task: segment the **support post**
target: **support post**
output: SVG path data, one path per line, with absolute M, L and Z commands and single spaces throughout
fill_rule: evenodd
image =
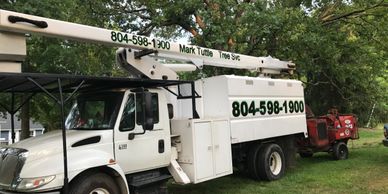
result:
M 62 138 L 63 148 L 62 147 L 63 151 L 64 173 L 64 184 L 62 192 L 62 194 L 68 194 L 69 185 L 68 174 L 68 164 L 67 151 L 66 134 L 64 108 L 65 101 L 69 100 L 71 96 L 72 96 L 76 93 L 75 92 L 79 90 L 84 83 L 84 81 L 81 82 L 77 87 L 73 93 L 65 100 L 63 94 L 63 90 L 61 80 L 62 79 L 58 78 L 57 79 L 59 94 L 59 99 L 57 98 L 41 85 L 32 78 L 28 77 L 27 79 L 39 88 L 44 92 L 51 98 L 60 105 L 61 121 Z
M 13 92 L 11 95 L 11 113 L 10 111 L 11 119 L 11 134 L 12 144 L 15 143 L 16 134 L 15 133 L 14 115 L 15 113 L 14 108 L 15 104 L 14 100 L 15 102 L 15 97 Z
M 64 115 L 64 100 L 62 90 L 61 80 L 62 79 L 58 78 L 58 85 L 60 98 L 59 101 L 61 112 L 61 125 L 62 133 L 63 149 L 64 175 L 64 183 L 63 192 L 64 194 L 68 194 L 68 175 L 67 156 L 67 150 L 66 137 L 66 133 Z
M 192 109 L 193 119 L 198 119 L 199 117 L 199 116 L 196 110 L 196 99 L 195 84 L 193 80 L 191 83 L 191 91 L 192 105 Z
M 12 144 L 15 143 L 16 133 L 15 133 L 14 118 L 14 113 L 10 113 L 11 119 L 11 134 Z

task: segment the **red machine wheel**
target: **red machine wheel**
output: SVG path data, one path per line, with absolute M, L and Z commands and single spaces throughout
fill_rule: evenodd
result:
M 333 158 L 336 160 L 344 160 L 348 158 L 348 150 L 347 145 L 343 142 L 340 142 L 336 143 L 333 147 Z

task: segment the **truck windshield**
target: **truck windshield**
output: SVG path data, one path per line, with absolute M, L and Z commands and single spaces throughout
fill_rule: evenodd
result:
M 83 94 L 77 97 L 76 101 L 70 111 L 65 122 L 66 129 L 88 130 L 109 129 L 113 129 L 115 122 L 119 109 L 123 95 L 123 92 L 107 92 L 103 93 Z

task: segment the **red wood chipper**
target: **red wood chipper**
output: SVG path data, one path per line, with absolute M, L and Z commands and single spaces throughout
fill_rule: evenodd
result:
M 359 139 L 357 124 L 357 119 L 355 115 L 351 114 L 339 114 L 337 109 L 333 108 L 329 110 L 327 115 L 315 117 L 313 113 L 310 108 L 306 106 L 306 112 L 308 132 L 308 138 L 299 139 L 297 142 L 298 151 L 301 157 L 312 157 L 314 152 L 327 152 L 332 155 L 334 159 L 339 160 L 348 159 L 348 149 L 347 144 L 349 139 Z

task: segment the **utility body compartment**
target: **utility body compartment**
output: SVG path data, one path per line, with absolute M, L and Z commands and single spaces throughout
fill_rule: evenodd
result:
M 182 120 L 172 120 L 171 124 L 172 134 L 180 136 L 179 142 L 171 142 L 174 144 L 178 144 L 178 162 L 190 179 L 190 183 L 197 183 L 223 176 L 233 173 L 230 134 L 230 129 L 228 119 L 211 120 L 191 119 L 184 119 Z
M 200 97 L 196 99 L 196 108 L 200 118 L 207 119 L 228 118 L 231 132 L 231 143 L 233 144 L 294 134 L 304 134 L 307 138 L 307 132 L 303 86 L 301 82 L 296 80 L 286 80 L 266 78 L 256 78 L 243 76 L 225 75 L 224 75 L 197 80 L 195 85 L 196 91 Z M 179 100 L 177 118 L 188 118 L 191 114 L 191 100 Z M 182 93 L 190 94 L 189 85 L 179 88 Z

